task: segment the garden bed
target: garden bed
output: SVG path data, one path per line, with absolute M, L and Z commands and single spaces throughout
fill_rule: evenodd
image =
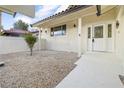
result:
M 73 64 L 78 60 L 77 55 L 76 53 L 68 52 L 47 51 L 46 51 L 34 51 L 33 56 L 28 55 L 31 53 L 27 52 L 23 52 L 13 53 L 8 54 L 0 55 L 0 61 L 4 61 L 5 63 L 6 64 L 2 67 L 0 67 L 0 87 L 2 87 L 7 88 L 5 87 L 14 88 L 20 88 L 18 87 L 25 88 L 32 88 L 30 87 L 39 88 L 46 88 L 55 87 L 65 76 L 69 74 L 69 72 L 77 65 Z

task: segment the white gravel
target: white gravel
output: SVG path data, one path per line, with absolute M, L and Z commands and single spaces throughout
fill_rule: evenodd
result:
M 0 87 L 7 88 L 44 88 L 55 87 L 70 71 L 77 65 L 73 64 L 77 61 L 77 54 L 72 52 L 63 52 L 51 51 L 45 50 L 47 51 L 34 51 L 33 56 L 30 56 L 29 53 L 30 52 L 26 52 L 12 53 L 10 54 L 0 55 L 0 61 L 4 61 L 5 63 L 6 64 L 2 67 L 0 67 Z

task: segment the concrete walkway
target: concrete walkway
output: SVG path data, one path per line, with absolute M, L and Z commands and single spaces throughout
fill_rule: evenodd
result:
M 93 53 L 89 53 L 82 55 L 82 57 L 78 60 L 76 64 L 77 64 L 77 67 L 73 70 L 72 70 L 70 74 L 60 82 L 57 86 L 57 88 L 82 88 L 80 87 L 84 88 L 86 87 L 91 88 L 95 88 L 99 87 L 104 88 L 124 87 L 121 82 L 118 76 L 120 74 L 122 74 L 122 61 L 120 60 L 114 55 L 110 53 L 103 53 L 97 52 L 99 53 L 94 52 Z

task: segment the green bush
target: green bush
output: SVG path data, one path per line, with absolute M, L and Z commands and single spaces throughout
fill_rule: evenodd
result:
M 33 49 L 35 42 L 36 44 L 37 38 L 31 34 L 28 34 L 24 36 L 25 40 L 27 44 L 30 49 L 30 55 L 32 56 Z

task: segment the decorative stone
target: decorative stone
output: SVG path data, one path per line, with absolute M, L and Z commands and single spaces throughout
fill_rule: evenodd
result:
M 70 71 L 75 67 L 75 63 L 77 59 L 77 55 L 76 53 L 64 52 L 52 51 L 46 50 L 42 50 L 44 51 L 33 51 L 34 55 L 33 56 L 27 55 L 30 53 L 28 52 L 22 52 L 12 53 L 1 55 L 0 54 L 1 63 L 7 66 L 4 69 L 4 65 L 3 67 L 0 67 L 0 88 L 47 88 L 56 87 L 60 81 L 64 79 L 65 75 L 66 77 Z M 4 61 L 6 62 L 2 62 L 2 60 Z
M 0 62 L 0 67 L 4 66 L 4 62 Z
M 123 85 L 124 85 L 124 76 L 123 75 L 119 75 L 119 77 Z

